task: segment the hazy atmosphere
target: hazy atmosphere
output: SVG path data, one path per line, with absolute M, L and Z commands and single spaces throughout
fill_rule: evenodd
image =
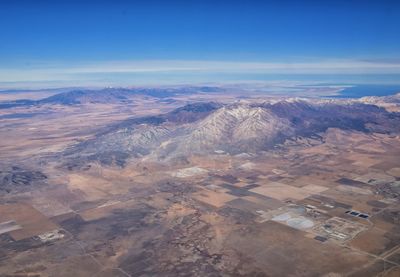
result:
M 399 3 L 395 1 L 181 1 L 40 1 L 2 1 L 0 12 L 0 30 L 2 35 L 0 49 L 0 86 L 4 88 L 11 87 L 50 87 L 74 84 L 94 86 L 202 82 L 255 81 L 286 80 L 295 81 L 309 81 L 359 83 L 399 83 L 400 69 L 400 38 L 397 34 L 400 27 Z
M 400 277 L 400 1 L 234 1 L 121 1 L 88 1 L 0 0 L 0 277 L 337 277 Z

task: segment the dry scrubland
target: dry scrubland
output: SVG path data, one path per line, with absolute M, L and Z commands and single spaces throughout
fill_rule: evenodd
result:
M 0 110 L 1 114 L 29 114 L 33 116 L 3 117 L 0 121 L 0 150 L 2 187 L 0 193 L 0 276 L 300 276 L 400 276 L 400 135 L 335 128 L 318 133 L 320 137 L 301 137 L 283 142 L 268 150 L 230 154 L 223 150 L 205 154 L 193 153 L 185 158 L 161 161 L 145 156 L 131 157 L 121 166 L 103 163 L 99 160 L 90 160 L 77 167 L 64 166 L 64 156 L 57 154 L 81 142 L 92 139 L 107 125 L 133 116 L 137 117 L 166 113 L 182 105 L 192 97 L 179 96 L 173 103 L 162 103 L 151 98 L 137 97 L 134 104 L 88 104 L 76 106 L 48 105 Z M 234 99 L 222 95 L 220 99 L 231 103 Z

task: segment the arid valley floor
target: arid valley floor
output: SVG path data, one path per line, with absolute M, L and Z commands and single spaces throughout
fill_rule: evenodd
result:
M 377 276 L 400 277 L 400 95 L 342 100 L 316 97 L 333 93 L 327 89 L 316 88 L 309 91 L 310 98 L 267 97 L 257 94 L 226 93 L 223 89 L 208 87 L 191 87 L 189 94 L 182 88 L 164 91 L 160 89 L 136 91 L 109 89 L 94 93 L 89 91 L 47 93 L 33 99 L 31 94 L 2 94 L 0 114 L 0 276 L 258 276 Z M 24 103 L 16 99 L 31 99 Z

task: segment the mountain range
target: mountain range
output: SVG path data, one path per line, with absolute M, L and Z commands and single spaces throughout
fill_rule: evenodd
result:
M 72 146 L 62 154 L 67 157 L 79 157 L 81 162 L 96 161 L 106 164 L 116 164 L 122 166 L 128 158 L 141 158 L 152 159 L 160 161 L 186 157 L 190 155 L 206 155 L 210 153 L 227 153 L 233 155 L 243 153 L 250 153 L 255 154 L 260 151 L 266 151 L 273 148 L 280 147 L 287 141 L 300 137 L 317 139 L 323 142 L 323 134 L 330 128 L 355 131 L 366 133 L 377 133 L 400 134 L 400 113 L 390 112 L 381 107 L 359 101 L 343 100 L 331 100 L 293 99 L 289 98 L 259 103 L 242 103 L 224 104 L 212 102 L 190 104 L 168 113 L 155 116 L 132 118 L 123 121 L 106 127 L 93 138 Z
M 163 99 L 165 98 L 183 94 L 187 94 L 221 92 L 224 88 L 209 86 L 184 86 L 180 87 L 132 88 L 106 88 L 98 90 L 86 89 L 76 89 L 68 91 L 64 91 L 42 99 L 37 100 L 23 99 L 12 101 L 6 101 L 0 102 L 0 109 L 10 108 L 24 106 L 34 106 L 48 104 L 73 105 L 92 103 L 103 103 L 107 104 L 112 103 L 127 103 L 131 102 L 131 98 L 138 95 L 158 98 Z

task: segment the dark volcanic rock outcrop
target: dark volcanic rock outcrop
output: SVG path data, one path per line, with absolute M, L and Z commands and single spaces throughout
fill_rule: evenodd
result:
M 48 179 L 46 175 L 39 171 L 33 171 L 25 168 L 21 168 L 16 166 L 12 166 L 11 168 L 4 170 L 0 171 L 0 193 L 20 192 L 24 191 L 31 190 L 31 186 L 38 186 L 42 185 L 45 180 Z

